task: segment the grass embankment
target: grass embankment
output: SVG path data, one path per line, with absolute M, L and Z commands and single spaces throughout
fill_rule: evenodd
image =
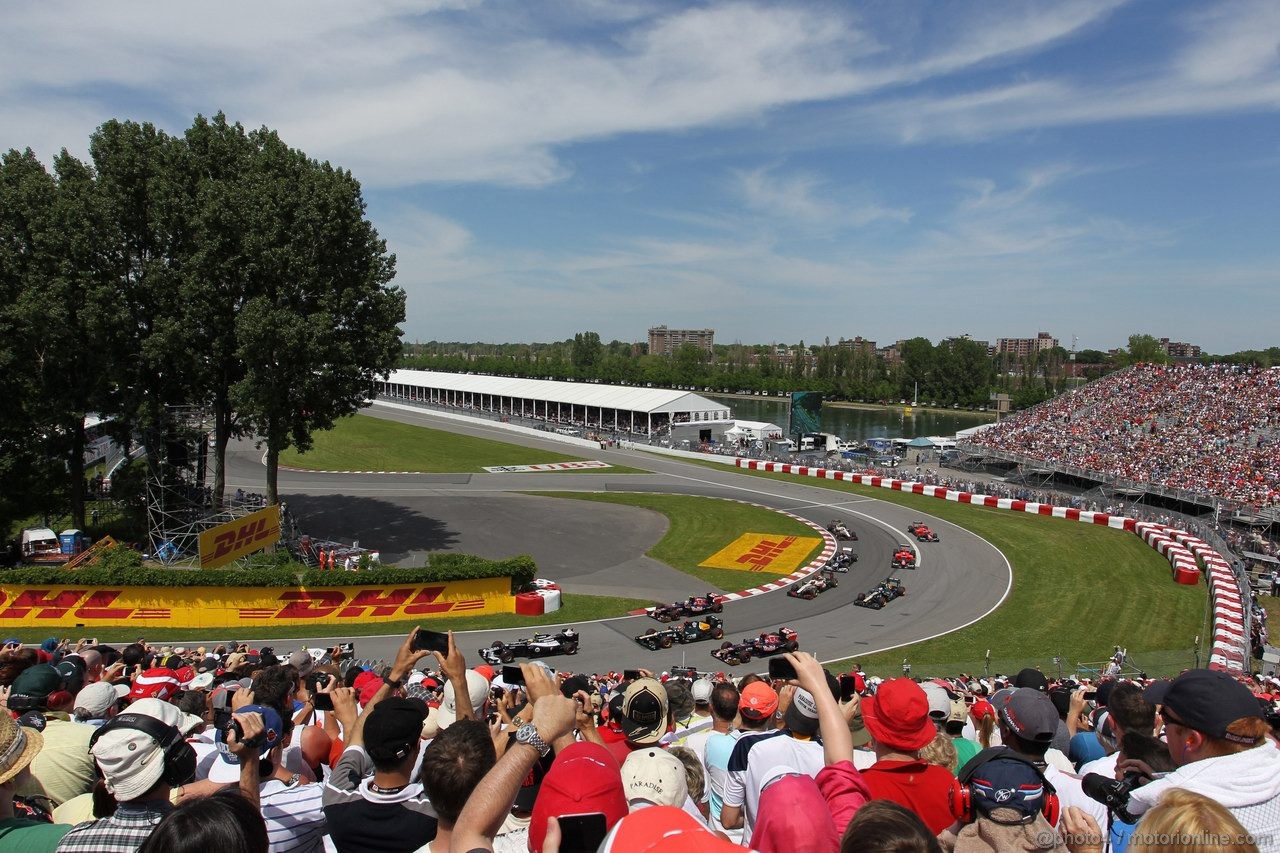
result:
M 746 533 L 770 534 L 776 536 L 798 536 L 819 539 L 818 543 L 807 551 L 796 568 L 806 565 L 821 549 L 821 536 L 810 527 L 769 509 L 705 497 L 651 494 L 535 492 L 543 496 L 603 502 L 639 507 L 661 513 L 669 520 L 666 535 L 646 555 L 703 581 L 713 588 L 722 591 L 735 591 L 783 577 L 791 572 L 745 571 L 711 568 L 698 565 Z
M 136 626 L 127 628 L 20 628 L 4 629 L 3 638 L 16 637 L 25 643 L 38 643 L 51 636 L 70 637 L 73 641 L 86 635 L 107 643 L 132 643 L 141 635 L 150 643 L 188 642 L 193 638 L 214 638 L 291 639 L 332 635 L 353 637 L 405 633 L 417 625 L 440 631 L 487 630 L 527 626 L 554 625 L 569 625 L 592 620 L 617 617 L 633 609 L 651 605 L 650 600 L 574 594 L 564 596 L 562 608 L 554 613 L 533 617 L 510 614 L 343 625 L 286 626 L 271 628 L 256 625 L 222 629 L 156 629 Z
M 510 444 L 363 415 L 356 415 L 338 420 L 332 430 L 314 434 L 314 447 L 303 455 L 290 448 L 281 454 L 280 464 L 290 467 L 334 471 L 375 471 L 429 473 L 484 473 L 484 467 L 585 461 L 583 457 Z M 607 468 L 580 469 L 574 473 L 639 473 L 639 469 L 615 466 Z
M 945 636 L 883 653 L 855 658 L 869 673 L 899 675 L 904 656 L 912 664 L 912 675 L 982 672 L 985 654 L 990 650 L 992 672 L 1009 672 L 1025 666 L 1041 666 L 1045 672 L 1057 671 L 1052 658 L 1061 657 L 1064 672 L 1074 670 L 1077 663 L 1105 660 L 1116 644 L 1127 647 L 1132 659 L 1152 673 L 1175 672 L 1194 663 L 1195 637 L 1205 638 L 1206 588 L 1173 584 L 1168 562 L 1131 533 L 1074 522 L 953 503 L 934 498 L 826 480 L 736 469 L 741 473 L 771 479 L 780 479 L 895 503 L 962 526 L 985 538 L 1005 554 L 1014 572 L 1013 588 L 1002 606 L 980 622 Z M 832 664 L 833 669 L 848 665 L 852 659 Z

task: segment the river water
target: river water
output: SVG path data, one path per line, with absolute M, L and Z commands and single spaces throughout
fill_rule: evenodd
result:
M 992 421 L 989 415 L 968 412 L 944 413 L 915 409 L 911 416 L 904 416 L 901 409 L 872 409 L 848 408 L 824 405 L 822 411 L 822 431 L 839 436 L 847 440 L 865 441 L 874 438 L 913 438 L 919 436 L 951 436 L 961 430 Z M 782 398 L 748 397 L 702 394 L 730 406 L 735 419 L 773 423 L 787 429 L 787 401 Z

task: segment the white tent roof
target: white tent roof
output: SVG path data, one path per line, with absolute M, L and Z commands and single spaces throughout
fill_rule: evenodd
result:
M 412 370 L 396 370 L 389 376 L 388 382 L 435 389 L 546 401 L 554 403 L 653 413 L 702 412 L 719 412 L 721 416 L 713 419 L 725 420 L 730 417 L 730 408 L 699 395 L 677 390 L 482 375 L 462 374 Z

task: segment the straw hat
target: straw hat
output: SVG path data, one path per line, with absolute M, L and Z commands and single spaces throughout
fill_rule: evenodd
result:
M 34 758 L 44 745 L 41 733 L 31 728 L 19 726 L 9 713 L 0 711 L 0 784 L 4 784 L 18 775 Z

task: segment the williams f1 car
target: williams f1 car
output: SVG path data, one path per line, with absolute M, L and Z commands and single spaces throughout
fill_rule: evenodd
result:
M 857 541 L 859 536 L 840 520 L 832 520 L 827 526 L 827 530 L 833 534 L 838 540 Z
M 911 535 L 915 536 L 918 541 L 925 542 L 939 542 L 939 537 L 927 525 L 922 522 L 916 521 L 908 525 L 907 530 Z
M 823 568 L 824 569 L 832 572 L 847 573 L 850 567 L 853 563 L 858 561 L 858 554 L 849 550 L 842 550 L 833 555 Z
M 680 618 L 700 616 L 709 613 L 719 613 L 723 611 L 723 601 L 716 593 L 710 592 L 705 596 L 697 596 L 691 597 L 682 602 L 656 605 L 647 612 L 649 616 L 661 622 L 670 622 Z
M 506 664 L 518 657 L 542 657 L 561 654 L 572 655 L 577 653 L 579 646 L 579 634 L 573 628 L 564 628 L 561 632 L 554 634 L 535 634 L 530 638 L 516 640 L 510 643 L 495 640 L 490 647 L 480 649 L 479 654 L 485 662 L 491 665 Z
M 816 574 L 792 584 L 788 589 L 787 596 L 811 600 L 821 593 L 839 585 L 834 573 L 824 570 Z
M 882 608 L 889 602 L 906 594 L 906 590 L 898 578 L 891 577 L 886 579 L 868 592 L 858 594 L 855 600 L 855 605 L 878 610 Z

